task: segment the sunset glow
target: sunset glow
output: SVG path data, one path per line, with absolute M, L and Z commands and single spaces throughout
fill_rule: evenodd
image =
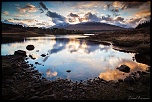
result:
M 139 23 L 145 21 L 150 20 L 151 16 L 151 12 L 150 9 L 151 3 L 150 1 L 142 2 L 138 1 L 132 2 L 133 1 L 128 2 L 124 1 L 42 1 L 44 2 L 36 1 L 27 1 L 25 2 L 2 2 L 1 19 L 2 22 L 14 24 L 19 24 L 24 26 L 37 27 L 47 27 L 45 28 L 51 27 L 54 25 L 62 25 L 64 26 L 70 24 L 75 24 L 83 22 L 102 22 L 119 26 L 127 28 L 132 28 L 136 27 Z

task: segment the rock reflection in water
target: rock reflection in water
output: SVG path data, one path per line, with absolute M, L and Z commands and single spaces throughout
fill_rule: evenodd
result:
M 125 64 L 126 65 L 130 68 L 130 73 L 126 73 L 123 72 L 118 70 L 119 69 L 115 69 L 107 68 L 108 69 L 104 72 L 101 72 L 99 76 L 99 78 L 101 78 L 105 80 L 114 80 L 123 79 L 127 77 L 127 75 L 128 77 L 131 72 L 142 71 L 148 70 L 147 69 L 149 66 L 145 64 L 138 63 L 128 60 L 124 60 L 120 62 L 119 61 L 118 67 L 121 65 Z

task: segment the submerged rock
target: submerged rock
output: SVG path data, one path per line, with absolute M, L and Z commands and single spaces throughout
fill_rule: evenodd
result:
M 126 65 L 122 65 L 119 67 L 115 69 L 117 69 L 126 73 L 129 73 L 130 72 L 130 68 Z
M 42 58 L 43 57 L 47 56 L 45 54 L 41 54 Z
M 31 55 L 29 55 L 30 58 L 34 60 L 37 59 L 35 58 Z
M 71 72 L 71 70 L 67 70 L 66 72 Z

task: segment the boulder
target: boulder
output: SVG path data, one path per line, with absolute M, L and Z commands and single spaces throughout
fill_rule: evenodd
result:
M 43 57 L 47 56 L 45 54 L 41 54 L 42 58 Z
M 125 82 L 129 84 L 131 84 L 135 83 L 135 79 L 131 76 L 129 76 L 125 78 L 124 81 Z
M 16 55 L 26 56 L 26 51 L 20 50 L 16 51 L 15 50 L 14 55 Z
M 34 45 L 27 45 L 26 48 L 28 50 L 34 50 L 35 46 L 34 48 Z
M 126 73 L 129 73 L 130 72 L 130 68 L 126 65 L 122 65 L 119 67 L 115 69 L 117 69 Z

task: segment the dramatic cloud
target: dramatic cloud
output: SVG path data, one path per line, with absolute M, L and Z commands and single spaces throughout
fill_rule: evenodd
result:
M 134 28 L 135 27 L 139 24 L 142 19 L 143 18 L 134 17 L 136 18 L 133 18 L 126 20 L 125 24 L 129 26 Z
M 20 13 L 33 12 L 37 12 L 38 10 L 38 8 L 33 5 L 29 4 L 28 4 L 24 7 L 17 7 L 17 8 Z
M 105 3 L 104 2 L 96 1 L 92 1 L 91 3 L 87 1 L 83 1 L 85 2 L 74 2 L 74 4 L 72 4 L 72 8 L 81 9 L 85 9 L 92 8 L 101 7 L 105 5 Z
M 39 13 L 43 13 L 44 12 L 43 9 L 40 8 L 39 10 L 42 12 Z
M 42 10 L 44 9 L 45 10 L 47 11 L 46 16 L 50 17 L 52 20 L 52 22 L 56 24 L 57 26 L 58 24 L 61 25 L 62 24 L 63 25 L 67 24 L 66 19 L 65 17 L 55 12 L 53 12 L 49 11 L 45 4 L 41 2 L 39 3 L 40 5 L 43 9 L 38 9 L 41 10 L 41 13 L 45 12 Z
M 22 19 L 14 18 L 12 19 L 16 20 L 20 20 Z
M 100 22 L 101 20 L 101 18 L 99 17 L 96 16 L 98 15 L 93 14 L 90 12 L 87 13 L 83 15 L 85 16 L 81 17 L 79 15 L 71 13 L 67 16 L 71 17 L 73 18 L 68 18 L 68 21 L 71 22 Z
M 142 18 L 132 18 L 127 22 L 134 24 L 138 23 Z
M 44 2 L 39 1 L 37 2 L 29 2 L 28 4 L 16 2 L 11 2 L 6 2 L 2 3 L 2 13 L 1 17 L 2 17 L 1 21 L 11 19 L 12 22 L 23 23 L 29 25 L 29 26 L 33 25 L 40 27 L 40 26 L 49 27 L 53 26 L 57 27 L 66 26 L 69 24 L 76 24 L 82 22 L 102 22 L 110 24 L 112 24 L 123 27 L 134 27 L 140 23 L 140 22 L 144 22 L 150 20 L 151 18 L 151 1 L 142 2 L 138 1 L 90 1 L 84 1 L 78 2 L 80 1 L 68 2 L 69 1 L 64 2 L 58 1 L 60 2 L 47 2 L 49 1 Z M 8 7 L 11 5 L 13 7 Z M 28 20 L 33 19 L 33 21 Z M 16 12 L 16 10 L 18 11 L 20 12 Z M 37 20 L 37 22 L 35 21 L 34 20 Z
M 91 13 L 92 12 L 88 12 L 88 13 L 84 15 L 84 18 L 88 20 L 86 21 L 94 21 L 98 22 L 101 21 L 101 18 L 97 17 L 96 15 Z
M 106 5 L 108 9 L 113 8 L 122 9 L 120 10 L 129 9 L 138 8 L 147 2 L 141 2 L 137 1 L 129 2 L 125 1 L 125 2 L 118 1 L 114 1 L 114 2 Z
M 9 12 L 8 11 L 4 11 L 3 14 L 7 16 L 9 15 Z
M 118 21 L 123 21 L 125 19 L 121 17 L 117 17 L 113 20 Z
M 62 23 L 66 23 L 66 20 L 64 16 L 63 18 L 63 16 L 58 14 L 55 12 L 48 11 L 46 14 L 48 17 L 52 18 L 53 23 L 58 24 Z
M 55 12 L 48 11 L 46 14 L 47 16 L 53 18 L 57 18 L 62 21 L 66 20 L 64 19 L 66 18 L 60 15 Z
M 24 19 L 15 18 L 11 19 L 4 20 L 4 22 L 6 22 L 15 24 L 19 24 L 23 26 L 36 27 L 45 27 L 43 26 L 47 27 L 48 26 L 49 27 L 50 26 L 49 22 L 42 21 L 33 19 Z
M 150 16 L 151 15 L 151 11 L 149 10 L 140 10 L 142 11 L 138 11 L 135 15 L 139 17 Z
M 123 2 L 115 1 L 109 4 L 107 4 L 105 5 L 109 11 L 111 11 L 115 17 L 121 15 L 117 13 L 121 12 L 119 11 L 130 9 L 138 9 L 139 8 L 147 2 L 140 2 L 136 1 L 132 2 L 125 2 L 127 1 Z
M 41 2 L 39 3 L 42 8 L 46 10 L 48 10 L 48 8 L 44 5 L 46 4 L 44 4 Z
M 109 21 L 113 21 L 113 17 L 112 19 L 111 15 L 107 15 L 107 18 L 106 16 L 102 16 L 102 20 Z
M 78 14 L 71 13 L 67 16 L 71 18 L 68 18 L 68 22 L 74 23 L 73 22 L 75 23 L 76 22 L 82 22 L 82 19 L 84 18 L 80 18 Z
M 139 2 L 135 1 L 133 2 L 121 2 L 122 8 L 121 7 L 122 10 L 125 9 L 138 8 L 145 3 L 147 2 Z
M 74 17 L 80 17 L 76 14 L 70 13 L 69 16 Z

